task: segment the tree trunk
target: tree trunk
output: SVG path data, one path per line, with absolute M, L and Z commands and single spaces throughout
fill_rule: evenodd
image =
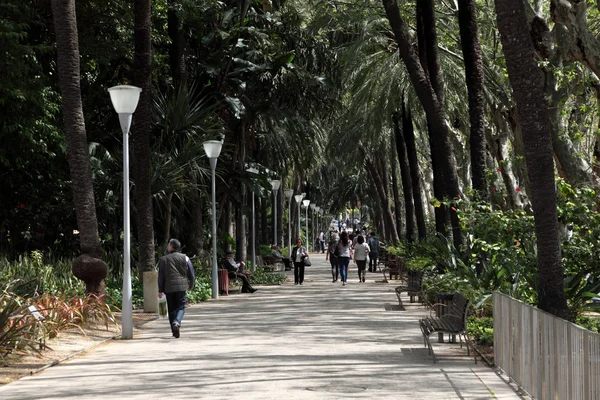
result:
M 225 227 L 224 231 L 228 236 L 225 242 L 224 251 L 228 251 L 232 250 L 231 240 L 233 240 L 234 236 L 233 213 L 233 207 L 231 201 L 227 200 L 225 205 L 224 216 L 224 221 Z
M 186 82 L 186 76 L 185 51 L 186 43 L 183 28 L 183 21 L 181 17 L 179 9 L 182 6 L 179 0 L 168 0 L 167 23 L 168 21 L 168 33 L 171 40 L 171 43 L 169 47 L 169 55 L 170 67 L 174 85 L 176 89 Z
M 199 190 L 197 188 L 192 195 L 192 198 L 189 206 L 191 215 L 190 234 L 190 240 L 189 247 L 194 255 L 198 255 L 202 254 L 203 248 L 203 234 L 204 230 L 203 221 L 203 199 Z
M 239 202 L 236 208 L 236 260 L 244 261 L 247 260 L 247 236 L 246 232 L 247 218 L 245 210 L 247 207 L 247 189 L 244 183 L 240 181 L 239 186 Z M 246 154 L 247 120 L 241 120 L 237 128 L 237 147 L 236 151 L 237 157 L 237 167 L 240 171 L 244 171 L 246 168 Z
M 458 0 L 458 17 L 465 71 L 468 95 L 470 126 L 470 136 L 469 140 L 471 157 L 472 187 L 483 198 L 487 198 L 486 167 L 485 115 L 484 78 L 482 54 L 478 36 L 477 13 L 475 0 Z
M 132 132 L 135 186 L 139 255 L 138 269 L 141 276 L 142 272 L 155 270 L 155 256 L 153 222 L 154 223 L 152 202 L 150 150 L 149 138 L 152 126 L 152 54 L 151 31 L 152 27 L 151 14 L 151 0 L 134 0 L 134 36 L 135 40 L 134 61 L 134 84 L 142 89 L 139 102 L 136 110 Z
M 261 207 L 261 224 L 260 245 L 268 244 L 269 242 L 268 236 L 269 232 L 268 220 L 267 216 L 268 210 L 267 201 L 268 203 L 268 197 L 264 197 L 260 199 Z
M 596 212 L 600 212 L 600 139 L 597 138 L 594 146 L 593 155 L 593 165 L 594 185 L 596 196 L 595 195 L 596 203 Z
M 79 233 L 81 255 L 74 262 L 72 268 L 74 275 L 86 283 L 86 292 L 91 293 L 102 293 L 104 288 L 103 281 L 108 272 L 108 265 L 100 259 L 102 252 L 99 240 L 92 176 L 89 157 L 85 123 L 82 105 L 80 85 L 80 58 L 78 46 L 78 34 L 76 18 L 75 0 L 51 0 L 57 46 L 57 61 L 59 84 L 62 96 L 62 108 L 64 127 L 67 146 L 67 153 L 73 192 L 73 200 Z
M 381 200 L 378 193 L 374 179 L 368 179 L 369 183 L 371 187 L 371 192 L 370 194 L 375 204 L 373 208 L 374 210 L 374 220 L 375 224 L 372 230 L 378 232 L 378 233 L 383 242 L 387 241 L 386 232 L 384 225 L 383 218 L 383 213 L 381 204 Z
M 527 167 L 531 188 L 531 198 L 534 216 L 538 255 L 539 305 L 541 309 L 564 319 L 571 319 L 564 291 L 564 272 L 561 264 L 560 245 L 559 241 L 553 159 L 552 155 L 550 110 L 545 96 L 543 75 L 538 67 L 522 0 L 495 0 L 498 26 L 500 33 L 510 81 L 513 91 L 523 132 L 523 141 L 525 149 Z
M 394 113 L 393 117 L 394 133 L 397 157 L 399 161 L 404 197 L 406 216 L 406 232 L 408 242 L 413 242 L 415 238 L 414 219 L 413 188 L 408 160 L 406 147 L 399 120 L 400 118 L 399 113 Z
M 394 151 L 394 147 L 396 147 L 396 137 L 392 134 L 391 141 L 392 149 L 390 162 L 391 161 L 392 188 L 395 213 L 395 217 L 396 229 L 399 237 L 402 237 L 401 210 L 401 206 L 399 190 L 398 177 L 398 160 L 396 151 Z M 407 219 L 407 233 L 408 231 L 408 217 Z
M 384 191 L 384 186 L 380 175 L 376 167 L 370 160 L 366 160 L 366 165 L 371 175 L 375 187 L 381 201 L 382 215 L 386 231 L 386 234 L 393 244 L 397 244 L 399 242 L 399 238 L 397 232 L 395 228 L 393 219 L 388 201 Z
M 446 113 L 442 99 L 443 95 L 436 92 L 442 90 L 439 86 L 441 81 L 441 77 L 436 77 L 430 82 L 421 65 L 419 58 L 412 45 L 407 27 L 401 15 L 395 0 L 382 0 L 386 13 L 394 34 L 402 58 L 409 74 L 411 82 L 427 116 L 431 129 L 431 136 L 435 136 L 432 158 L 436 157 L 435 166 L 440 168 L 443 178 L 444 194 L 454 199 L 460 196 L 456 167 L 446 119 Z M 424 29 L 426 33 L 427 51 L 427 60 L 437 59 L 437 55 L 429 55 L 430 50 L 437 53 L 437 49 L 433 44 L 433 38 L 428 38 L 427 33 L 435 32 L 435 21 L 430 18 L 424 18 Z M 458 216 L 455 210 L 450 210 L 450 219 L 452 224 L 454 245 L 459 248 L 462 241 Z M 429 75 L 432 71 L 439 75 L 439 70 L 435 70 L 433 65 L 429 64 Z
M 172 202 L 173 192 L 169 192 L 167 195 L 166 204 L 166 209 L 163 228 L 163 238 L 162 249 L 166 250 L 168 243 L 170 239 L 171 232 L 172 210 Z
M 404 102 L 403 101 L 402 110 L 402 123 L 403 127 L 402 131 L 406 149 L 411 179 L 414 209 L 418 231 L 419 239 L 423 240 L 426 239 L 426 224 L 421 193 L 421 186 L 419 172 L 419 168 L 412 120 L 410 112 L 406 110 Z
M 281 187 L 277 194 L 277 205 L 278 209 L 277 216 L 277 224 L 276 222 L 277 230 L 277 245 L 283 245 L 284 242 L 283 237 L 284 228 L 283 230 L 283 216 L 285 207 L 284 206 L 284 198 L 283 187 Z

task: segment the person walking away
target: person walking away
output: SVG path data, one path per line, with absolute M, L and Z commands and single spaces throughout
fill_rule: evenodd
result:
M 377 261 L 379 249 L 379 242 L 375 236 L 375 232 L 371 232 L 367 243 L 370 249 L 369 256 L 369 267 L 368 272 L 377 272 Z
M 176 239 L 171 239 L 168 244 L 167 250 L 168 254 L 160 258 L 158 266 L 158 297 L 166 296 L 169 319 L 173 336 L 176 338 L 180 338 L 180 328 L 185 311 L 186 297 L 186 290 L 192 290 L 195 280 L 193 267 L 189 258 L 184 254 L 180 253 L 181 243 Z
M 336 241 L 332 238 L 329 243 L 328 248 L 326 255 L 326 261 L 329 260 L 331 265 L 332 279 L 333 284 L 338 281 L 339 271 L 339 249 Z
M 347 285 L 347 276 L 349 263 L 352 258 L 352 248 L 351 250 L 352 243 L 348 236 L 347 231 L 343 231 L 341 235 L 340 240 L 338 243 L 339 253 L 339 264 L 340 272 L 342 280 L 342 285 L 345 286 Z
M 357 243 L 354 247 L 354 261 L 357 265 L 358 269 L 359 282 L 365 282 L 367 255 L 369 254 L 369 246 L 365 243 L 362 235 L 357 235 Z
M 321 231 L 319 235 L 319 240 L 320 248 L 322 253 L 325 253 L 325 235 L 323 231 Z
M 302 285 L 304 280 L 304 275 L 305 269 L 304 262 L 304 258 L 308 257 L 308 253 L 306 249 L 303 245 L 302 239 L 298 237 L 296 244 L 292 250 L 291 259 L 294 263 L 294 285 Z
M 239 279 L 242 281 L 242 286 L 241 293 L 253 293 L 259 290 L 252 287 L 250 282 L 249 271 L 245 269 L 245 262 L 239 262 L 239 263 L 234 260 L 234 256 L 235 252 L 231 250 L 226 252 L 226 258 L 223 263 L 224 269 L 228 270 L 228 275 L 230 280 L 234 280 Z

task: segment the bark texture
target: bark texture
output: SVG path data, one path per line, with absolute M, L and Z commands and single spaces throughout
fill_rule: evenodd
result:
M 402 230 L 401 207 L 398 177 L 398 157 L 396 151 L 393 150 L 396 146 L 396 138 L 393 134 L 391 140 L 392 147 L 391 158 L 390 157 L 391 166 L 392 186 L 392 190 L 395 212 L 395 217 L 396 229 L 399 237 L 402 237 Z M 407 226 L 407 233 L 408 231 L 408 224 Z
M 169 47 L 169 57 L 170 65 L 174 86 L 177 88 L 186 82 L 187 77 L 185 59 L 185 53 L 186 43 L 183 28 L 183 21 L 180 14 L 179 9 L 181 5 L 179 0 L 168 0 L 167 23 L 168 21 L 168 33 L 171 40 L 171 43 Z
M 531 188 L 530 192 L 535 222 L 538 254 L 538 286 L 539 308 L 564 319 L 571 319 L 564 291 L 564 282 L 559 239 L 552 148 L 550 132 L 553 127 L 550 120 L 550 111 L 545 97 L 543 73 L 538 69 L 534 45 L 530 36 L 529 26 L 522 0 L 495 0 L 498 26 L 510 80 L 514 95 L 522 128 L 527 167 Z
M 151 0 L 134 0 L 134 39 L 135 43 L 134 58 L 134 84 L 142 89 L 138 106 L 136 110 L 132 132 L 135 187 L 139 256 L 138 266 L 140 275 L 144 272 L 155 270 L 155 257 L 151 181 L 150 145 L 149 140 L 152 124 L 152 81 L 151 4 Z
M 433 86 L 423 68 L 418 55 L 412 45 L 407 26 L 400 13 L 396 0 L 382 0 L 386 13 L 399 48 L 400 54 L 409 74 L 411 82 L 427 116 L 430 127 L 430 138 L 434 136 L 434 143 L 432 157 L 436 161 L 431 163 L 443 173 L 444 194 L 451 198 L 456 198 L 460 195 L 455 163 L 452 146 L 449 137 L 449 131 L 446 121 L 446 114 L 443 102 L 439 99 L 435 89 L 440 89 Z M 452 227 L 454 244 L 458 248 L 462 242 L 458 217 L 456 212 L 452 210 L 450 216 Z M 424 17 L 428 14 L 424 12 L 423 24 L 427 43 L 428 24 L 433 26 L 433 32 L 435 32 L 435 21 Z M 427 52 L 438 50 L 433 46 L 427 45 Z M 436 57 L 427 54 L 428 61 Z M 435 82 L 439 83 L 440 79 L 436 78 Z M 429 68 L 430 75 L 433 68 Z M 439 74 L 439 70 L 435 73 Z
M 399 113 L 394 113 L 393 118 L 394 132 L 397 157 L 399 163 L 404 197 L 406 216 L 406 237 L 408 242 L 413 242 L 415 238 L 414 219 L 413 189 L 410 168 L 407 155 L 406 146 L 402 133 Z
M 419 166 L 415 142 L 414 130 L 410 111 L 407 111 L 403 102 L 402 109 L 402 132 L 405 143 L 411 179 L 414 209 L 419 239 L 426 239 L 426 227 L 425 216 L 421 191 L 421 181 L 419 171 Z
M 88 149 L 80 86 L 80 69 L 75 0 L 52 0 L 52 8 L 57 45 L 57 61 L 59 85 L 62 97 L 61 105 L 67 146 L 67 153 L 73 192 L 73 199 L 79 234 L 81 255 L 74 261 L 72 268 L 74 275 L 86 283 L 86 291 L 97 293 L 103 291 L 103 280 L 106 276 L 108 271 L 108 265 L 101 260 L 102 252 L 99 240 L 93 185 Z
M 477 14 L 475 0 L 458 0 L 458 14 L 459 26 L 465 69 L 468 96 L 470 127 L 470 136 L 469 140 L 470 146 L 472 181 L 472 188 L 479 193 L 482 198 L 487 198 L 486 163 L 485 117 L 484 74 L 481 48 L 478 35 Z
M 396 230 L 394 226 L 394 220 L 392 215 L 387 197 L 384 190 L 384 184 L 377 168 L 370 160 L 366 160 L 366 167 L 370 174 L 380 200 L 380 203 L 385 232 L 386 232 L 387 238 L 395 244 L 399 242 L 399 238 Z

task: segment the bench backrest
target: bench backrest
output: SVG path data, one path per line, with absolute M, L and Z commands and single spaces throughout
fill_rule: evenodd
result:
M 454 293 L 452 302 L 448 306 L 447 313 L 452 314 L 459 318 L 462 322 L 462 328 L 466 329 L 467 314 L 468 312 L 469 300 L 459 293 Z
M 408 287 L 409 291 L 421 291 L 422 289 L 422 285 L 424 273 L 424 271 L 420 270 L 409 270 L 407 274 L 408 274 Z

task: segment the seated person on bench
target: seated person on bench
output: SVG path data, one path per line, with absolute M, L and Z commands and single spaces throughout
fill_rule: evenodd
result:
M 250 283 L 249 276 L 249 272 L 243 268 L 245 267 L 245 262 L 236 263 L 234 259 L 234 252 L 230 250 L 226 254 L 226 258 L 223 263 L 223 268 L 228 270 L 229 279 L 234 280 L 239 278 L 242 282 L 242 293 L 253 293 L 257 291 L 257 289 L 253 288 Z

